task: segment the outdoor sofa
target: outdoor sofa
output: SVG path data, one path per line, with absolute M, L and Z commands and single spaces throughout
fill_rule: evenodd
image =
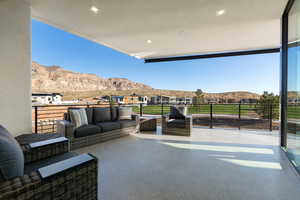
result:
M 21 135 L 15 138 L 0 124 L 0 200 L 52 200 L 56 199 L 73 200 L 97 200 L 98 190 L 98 163 L 96 158 L 89 154 L 79 154 L 69 151 L 69 143 L 68 139 L 57 134 L 31 134 Z
M 87 120 L 87 124 L 76 126 L 76 121 L 72 119 L 71 113 L 78 108 L 69 108 L 68 113 L 65 114 L 65 119 L 57 122 L 57 131 L 69 139 L 71 147 L 71 149 L 76 149 L 82 147 L 91 145 L 113 139 L 128 135 L 131 133 L 135 133 L 137 130 L 139 122 L 139 116 L 132 113 L 132 107 L 128 107 L 124 106 L 120 107 L 114 106 L 116 107 L 98 107 L 80 108 L 80 110 L 84 109 L 86 114 Z
M 186 136 L 190 136 L 192 128 L 192 116 L 187 116 L 187 107 L 185 106 L 171 106 L 170 109 L 170 114 L 163 115 L 162 118 L 162 133 L 164 134 L 171 135 Z

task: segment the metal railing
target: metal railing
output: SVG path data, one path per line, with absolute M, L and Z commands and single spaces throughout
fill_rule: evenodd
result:
M 210 128 L 219 127 L 232 127 L 240 129 L 244 128 L 247 129 L 267 129 L 271 131 L 274 129 L 278 129 L 278 115 L 279 105 L 266 105 L 262 106 L 257 104 L 190 104 L 185 106 L 187 106 L 189 115 L 193 115 L 193 126 L 206 126 Z M 32 114 L 33 126 L 33 132 L 38 133 L 51 133 L 56 132 L 56 121 L 64 119 L 64 113 L 66 113 L 70 107 L 84 108 L 87 107 L 108 107 L 113 104 L 107 103 L 103 103 L 101 104 L 83 104 L 61 105 L 37 105 L 33 106 Z M 156 104 L 152 105 L 138 104 L 118 104 L 114 106 L 129 106 L 133 108 L 134 113 L 138 114 L 141 116 L 156 116 L 158 119 L 162 115 L 170 113 L 170 107 L 175 105 L 173 104 Z

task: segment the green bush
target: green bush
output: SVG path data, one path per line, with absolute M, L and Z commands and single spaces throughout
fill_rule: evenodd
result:
M 278 119 L 279 117 L 279 111 L 278 107 L 279 103 L 279 96 L 272 93 L 269 93 L 265 91 L 261 97 L 260 98 L 256 106 L 256 112 L 261 118 L 265 119 L 269 119 L 270 117 L 271 111 L 270 113 L 272 107 L 272 119 Z

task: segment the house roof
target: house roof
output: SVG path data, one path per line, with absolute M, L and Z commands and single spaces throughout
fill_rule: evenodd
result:
M 213 53 L 271 48 L 278 48 L 280 45 L 280 19 L 287 1 L 287 0 L 169 0 L 113 0 L 109 1 L 97 0 L 28 0 L 32 8 L 32 17 L 43 22 L 51 25 L 127 54 L 139 58 L 151 58 Z M 98 15 L 89 9 L 93 6 L 99 9 Z

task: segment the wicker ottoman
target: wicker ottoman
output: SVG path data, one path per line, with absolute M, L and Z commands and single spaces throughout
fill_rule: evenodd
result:
M 156 131 L 156 128 L 157 122 L 156 118 L 142 118 L 140 119 L 139 130 L 142 131 Z

